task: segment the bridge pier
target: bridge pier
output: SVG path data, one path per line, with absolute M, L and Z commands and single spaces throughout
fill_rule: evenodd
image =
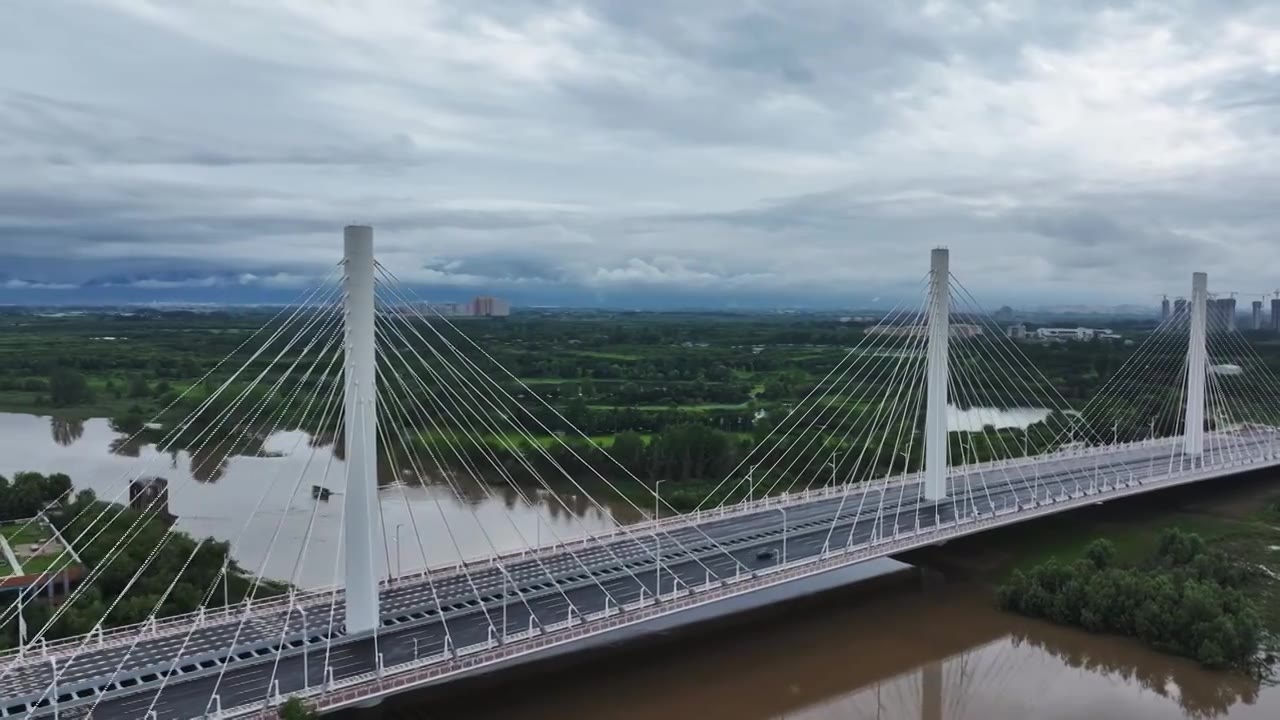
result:
M 947 420 L 948 384 L 949 306 L 950 295 L 949 278 L 949 251 L 945 248 L 935 248 L 931 252 L 930 285 L 927 324 L 927 382 L 924 444 L 925 453 L 924 494 L 926 500 L 935 501 L 943 499 L 947 496 L 948 432 Z
M 1190 313 L 1189 340 L 1187 359 L 1187 376 L 1184 439 L 1184 453 L 1194 457 L 1202 454 L 1204 444 L 1206 361 L 1207 273 L 1195 272 L 1193 277 Z
M 344 297 L 345 311 L 344 416 L 346 484 L 344 502 L 345 603 L 347 632 L 355 634 L 375 632 L 379 625 L 378 586 L 374 576 L 374 546 L 376 487 L 376 432 L 375 277 L 372 228 L 367 226 L 347 226 L 344 230 Z

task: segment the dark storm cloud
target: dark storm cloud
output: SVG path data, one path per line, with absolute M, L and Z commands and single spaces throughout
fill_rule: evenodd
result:
M 286 286 L 328 273 L 337 257 L 339 228 L 350 221 L 375 224 L 382 261 L 409 281 L 440 289 L 505 291 L 529 301 L 575 298 L 700 297 L 724 301 L 809 297 L 823 303 L 910 285 L 924 272 L 928 248 L 947 244 L 967 285 L 1011 302 L 1041 293 L 1079 293 L 1117 302 L 1179 289 L 1193 268 L 1238 287 L 1275 287 L 1270 269 L 1255 261 L 1280 232 L 1270 190 L 1279 179 L 1275 106 L 1280 94 L 1280 9 L 1264 1 L 852 2 L 841 0 L 742 3 L 521 0 L 497 4 L 453 2 L 312 3 L 301 0 L 171 3 L 146 0 L 94 2 L 12 3 L 0 10 L 0 258 L 9 288 L 60 290 L 79 283 L 144 288 Z

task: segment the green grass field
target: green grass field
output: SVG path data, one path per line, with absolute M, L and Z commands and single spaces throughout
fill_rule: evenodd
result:
M 27 559 L 23 561 L 23 570 L 25 575 L 34 575 L 50 571 L 59 571 L 73 564 L 74 560 L 67 555 L 60 556 L 60 552 Z
M 125 414 L 132 406 L 140 404 L 136 399 L 123 398 L 118 400 L 100 393 L 92 403 L 65 408 L 57 408 L 36 402 L 48 394 L 33 391 L 8 390 L 0 392 L 0 412 L 30 413 L 77 419 L 84 419 L 104 417 L 115 417 Z
M 44 524 L 39 522 L 33 522 L 25 524 L 21 521 L 17 523 L 0 527 L 0 532 L 16 550 L 16 545 L 41 544 L 51 538 L 52 534 Z

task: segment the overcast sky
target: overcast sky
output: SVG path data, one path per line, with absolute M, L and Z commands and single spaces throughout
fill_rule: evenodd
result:
M 1159 292 L 1186 293 L 1192 270 L 1208 270 L 1212 288 L 1255 294 L 1280 287 L 1280 2 L 1222 0 L 892 2 L 888 0 L 453 0 L 8 0 L 0 5 L 0 300 L 87 297 L 84 286 L 127 290 L 141 299 L 213 292 L 292 291 L 328 271 L 340 254 L 342 225 L 372 223 L 383 263 L 438 298 L 492 292 L 528 303 L 850 304 L 913 286 L 926 270 L 930 246 L 950 246 L 954 273 L 986 303 L 1035 304 L 1039 299 L 1155 303 Z

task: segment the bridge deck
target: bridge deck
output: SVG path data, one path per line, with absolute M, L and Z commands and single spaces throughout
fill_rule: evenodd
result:
M 86 638 L 83 650 L 58 652 L 60 715 L 84 717 L 97 699 L 96 718 L 141 718 L 154 709 L 157 718 L 191 718 L 216 709 L 209 700 L 216 694 L 224 709 L 261 701 L 272 695 L 358 676 L 391 666 L 487 642 L 494 627 L 512 634 L 565 621 L 572 613 L 581 616 L 674 590 L 775 566 L 782 560 L 785 515 L 786 559 L 792 563 L 816 557 L 826 549 L 860 545 L 895 534 L 895 529 L 925 531 L 960 519 L 989 515 L 1061 493 L 1075 493 L 1120 480 L 1161 477 L 1180 472 L 1185 462 L 1174 440 L 1116 448 L 1106 453 L 1049 457 L 1038 462 L 994 464 L 949 477 L 951 499 L 935 504 L 922 502 L 918 480 L 874 484 L 784 505 L 748 508 L 730 516 L 705 518 L 695 525 L 670 523 L 658 534 L 621 534 L 606 542 L 506 563 L 506 574 L 494 565 L 425 578 L 384 589 L 380 600 L 384 625 L 376 638 L 344 636 L 341 596 L 308 600 L 302 613 L 277 610 L 250 613 L 242 626 L 239 616 L 149 633 L 128 643 L 97 645 Z M 52 682 L 52 664 L 38 655 L 10 666 L 0 702 L 0 717 L 23 716 Z M 1270 458 L 1276 435 L 1251 432 L 1226 435 L 1239 457 Z M 661 573 L 654 557 L 654 544 L 660 547 Z

